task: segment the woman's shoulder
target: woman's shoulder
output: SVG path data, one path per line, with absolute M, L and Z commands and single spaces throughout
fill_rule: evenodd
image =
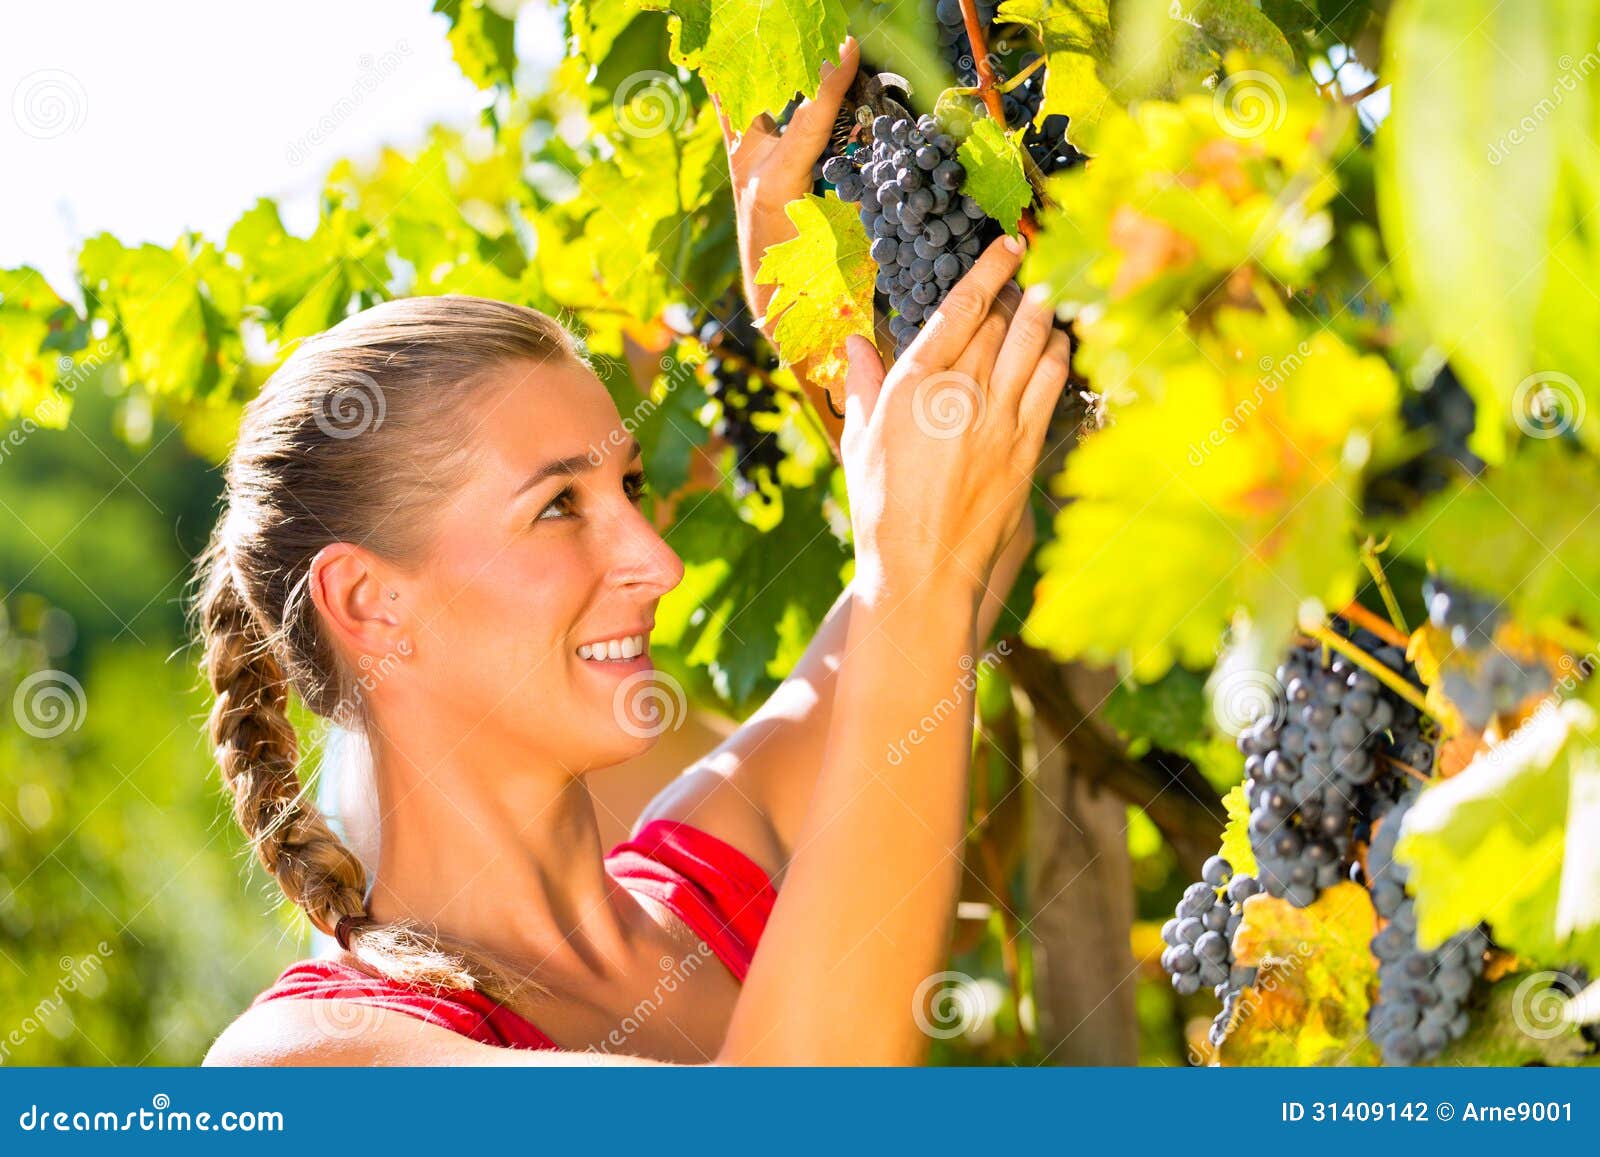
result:
M 530 1055 L 529 1051 L 490 1045 L 395 1010 L 342 1002 L 332 999 L 282 999 L 252 1005 L 221 1033 L 201 1061 L 206 1067 L 353 1066 L 493 1064 L 515 1063 L 510 1058 Z

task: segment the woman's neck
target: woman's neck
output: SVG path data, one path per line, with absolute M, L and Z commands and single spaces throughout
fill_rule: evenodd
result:
M 459 727 L 431 732 L 425 722 L 412 717 L 402 738 L 373 729 L 371 744 L 380 813 L 379 864 L 368 908 L 379 921 L 411 920 L 525 966 L 537 974 L 605 979 L 622 973 L 640 936 L 654 928 L 648 913 L 607 872 L 592 799 L 582 775 L 531 763 L 527 752 L 478 730 L 463 740 Z

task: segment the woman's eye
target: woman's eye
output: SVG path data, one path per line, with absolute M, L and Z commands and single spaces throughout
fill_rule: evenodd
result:
M 554 517 L 564 517 L 570 515 L 576 497 L 573 489 L 569 486 L 557 495 L 548 506 L 541 511 L 536 521 L 548 520 Z
M 648 483 L 642 471 L 637 471 L 626 476 L 624 480 L 624 491 L 630 501 L 637 503 L 648 493 L 649 489 Z

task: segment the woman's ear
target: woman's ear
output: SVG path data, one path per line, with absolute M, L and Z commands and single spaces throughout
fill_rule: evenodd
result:
M 370 552 L 353 544 L 340 542 L 323 547 L 312 560 L 307 574 L 311 597 L 336 646 L 355 657 L 366 655 L 379 656 L 396 651 L 407 637 L 406 612 L 400 603 L 398 590 L 385 580 L 389 568 Z

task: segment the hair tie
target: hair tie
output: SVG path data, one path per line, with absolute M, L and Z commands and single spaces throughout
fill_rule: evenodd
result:
M 339 918 L 335 928 L 335 939 L 343 950 L 350 951 L 349 937 L 355 923 L 365 917 L 345 915 Z

